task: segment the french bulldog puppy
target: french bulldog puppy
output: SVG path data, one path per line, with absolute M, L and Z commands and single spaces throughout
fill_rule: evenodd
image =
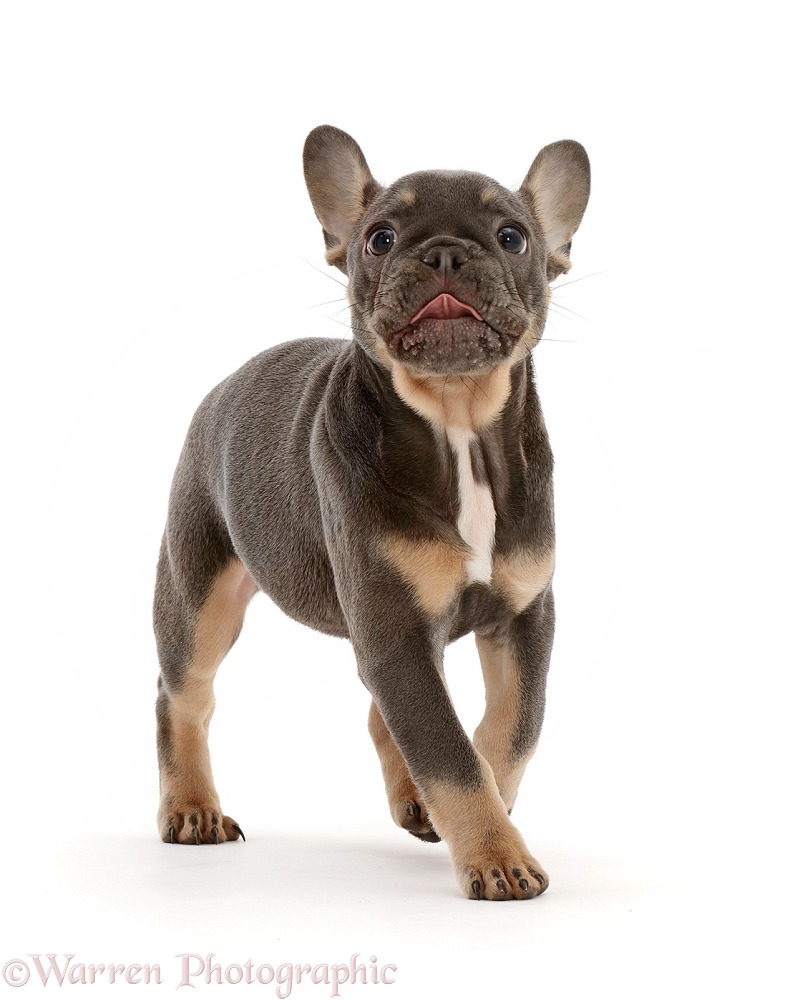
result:
M 317 630 L 351 640 L 361 680 L 371 694 L 370 726 L 394 821 L 422 840 L 447 842 L 461 892 L 472 899 L 531 899 L 547 889 L 548 877 L 509 818 L 522 776 L 540 735 L 554 625 L 552 460 L 530 359 L 547 321 L 549 282 L 569 268 L 571 243 L 589 196 L 589 162 L 581 144 L 557 141 L 540 151 L 518 191 L 475 172 L 430 170 L 411 174 L 384 188 L 373 178 L 357 142 L 339 129 L 323 125 L 309 134 L 304 149 L 305 180 L 325 240 L 327 261 L 347 274 L 353 338 L 292 340 L 263 352 L 217 386 L 196 411 L 175 473 L 157 575 L 154 616 L 161 670 L 157 706 L 161 796 L 158 824 L 162 840 L 183 844 L 219 843 L 244 837 L 237 823 L 222 811 L 212 777 L 208 745 L 215 671 L 241 630 L 245 609 L 255 592 L 264 591 L 291 617 Z M 442 655 L 448 642 L 474 632 L 486 689 L 485 713 L 471 740 L 458 720 L 445 683 Z

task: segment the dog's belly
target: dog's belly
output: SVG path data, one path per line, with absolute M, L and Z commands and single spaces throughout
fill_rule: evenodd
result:
M 315 549 L 308 553 L 299 554 L 292 559 L 275 567 L 270 559 L 269 551 L 261 555 L 254 547 L 247 547 L 240 543 L 236 548 L 238 555 L 261 590 L 265 593 L 291 618 L 311 628 L 333 636 L 348 638 L 348 628 L 336 594 L 333 573 L 326 554 Z

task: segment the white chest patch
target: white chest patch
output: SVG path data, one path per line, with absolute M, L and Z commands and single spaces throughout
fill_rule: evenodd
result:
M 490 583 L 492 571 L 492 558 L 495 533 L 496 515 L 491 491 L 489 485 L 477 482 L 473 473 L 470 446 L 477 436 L 469 430 L 447 426 L 446 431 L 448 440 L 456 458 L 459 494 L 459 515 L 457 521 L 458 531 L 472 552 L 466 563 L 468 582 Z

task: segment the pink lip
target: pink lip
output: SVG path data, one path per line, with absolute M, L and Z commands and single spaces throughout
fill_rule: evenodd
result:
M 428 303 L 411 319 L 410 324 L 414 325 L 421 320 L 426 319 L 453 320 L 465 316 L 471 316 L 478 320 L 483 321 L 479 313 L 471 306 L 458 300 L 448 293 L 442 293 Z

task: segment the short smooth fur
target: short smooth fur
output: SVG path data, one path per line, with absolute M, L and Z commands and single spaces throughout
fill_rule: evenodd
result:
M 361 679 L 372 697 L 369 722 L 395 822 L 424 841 L 446 840 L 463 895 L 494 900 L 533 898 L 545 890 L 549 879 L 509 818 L 524 770 L 540 735 L 554 625 L 552 457 L 534 381 L 531 354 L 545 327 L 552 280 L 569 268 L 571 242 L 589 198 L 589 163 L 582 146 L 569 140 L 541 150 L 519 189 L 511 192 L 487 176 L 463 171 L 422 171 L 384 187 L 375 181 L 355 140 L 336 128 L 321 125 L 308 136 L 304 151 L 305 180 L 325 239 L 327 260 L 347 274 L 353 338 L 294 340 L 265 351 L 218 385 L 200 405 L 193 420 L 174 476 L 155 589 L 154 622 L 161 668 L 157 706 L 161 799 L 157 823 L 162 840 L 182 844 L 216 843 L 243 837 L 239 824 L 223 812 L 212 779 L 208 743 L 215 671 L 239 634 L 250 598 L 261 589 L 293 618 L 321 632 L 351 639 Z M 475 633 L 486 690 L 485 714 L 471 740 L 457 718 L 444 680 L 444 646 L 469 632 Z

